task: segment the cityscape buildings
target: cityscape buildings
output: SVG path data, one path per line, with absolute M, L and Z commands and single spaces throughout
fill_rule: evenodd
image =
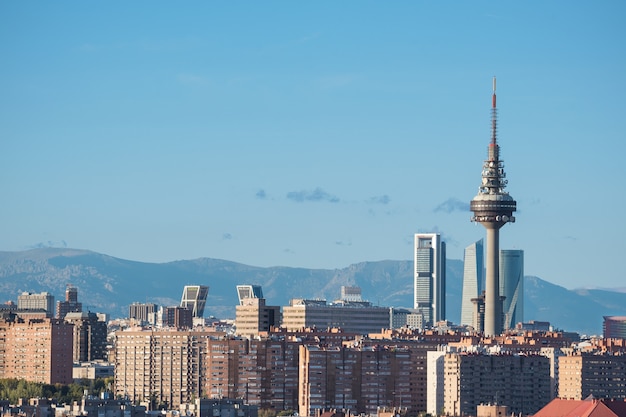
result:
M 463 284 L 462 295 L 461 318 L 460 325 L 474 326 L 474 321 L 475 309 L 472 300 L 476 298 L 482 293 L 483 272 L 484 268 L 483 241 L 482 239 L 473 243 L 465 248 L 464 253 L 463 268 Z
M 470 203 L 470 209 L 473 213 L 471 220 L 479 223 L 486 228 L 486 275 L 485 294 L 484 333 L 488 335 L 496 335 L 501 333 L 503 320 L 502 311 L 502 304 L 499 291 L 500 287 L 499 278 L 499 229 L 506 224 L 515 221 L 513 214 L 516 209 L 516 202 L 505 190 L 507 182 L 503 163 L 499 156 L 500 152 L 497 137 L 496 80 L 494 76 L 493 83 L 491 128 L 491 139 L 488 150 L 488 158 L 484 162 L 482 172 L 482 181 L 477 194 Z
M 523 250 L 500 250 L 500 257 L 499 261 L 500 273 L 500 294 L 503 299 L 503 319 L 504 317 L 503 329 L 509 329 L 514 328 L 517 323 L 523 323 L 524 285 L 524 254 Z
M 418 310 L 423 316 L 424 324 L 431 325 L 446 318 L 446 255 L 445 244 L 438 233 L 419 233 L 414 235 L 414 309 Z

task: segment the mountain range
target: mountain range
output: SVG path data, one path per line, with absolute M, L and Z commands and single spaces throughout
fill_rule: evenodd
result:
M 66 285 L 78 287 L 78 296 L 84 310 L 107 313 L 113 318 L 127 317 L 129 305 L 134 302 L 149 302 L 166 306 L 179 304 L 184 285 L 202 284 L 210 287 L 205 314 L 221 318 L 234 318 L 237 299 L 236 284 L 261 284 L 268 305 L 288 305 L 291 298 L 317 298 L 332 301 L 339 298 L 341 286 L 360 286 L 364 299 L 381 306 L 412 307 L 413 291 L 413 261 L 391 260 L 356 263 L 340 269 L 314 269 L 283 267 L 256 267 L 219 259 L 204 258 L 163 263 L 146 263 L 121 259 L 85 250 L 53 248 L 39 248 L 20 252 L 0 252 L 0 302 L 17 301 L 17 296 L 23 292 L 50 292 L 57 301 L 64 300 Z M 556 328 L 588 335 L 601 334 L 603 315 L 626 315 L 626 292 L 617 290 L 583 289 L 569 290 L 534 276 L 526 276 L 524 284 L 524 320 L 548 321 Z M 461 260 L 447 259 L 447 319 L 457 324 L 460 320 L 463 266 Z

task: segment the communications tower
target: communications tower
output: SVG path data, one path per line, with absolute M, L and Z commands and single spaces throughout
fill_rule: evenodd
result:
M 485 302 L 484 334 L 490 336 L 499 335 L 502 331 L 503 320 L 502 307 L 502 302 L 499 292 L 499 229 L 507 223 L 516 221 L 513 213 L 516 209 L 516 202 L 505 190 L 507 182 L 504 170 L 504 165 L 499 156 L 499 147 L 497 140 L 496 77 L 493 82 L 491 121 L 491 139 L 488 149 L 488 158 L 483 162 L 482 181 L 478 193 L 470 203 L 470 209 L 473 213 L 471 220 L 482 224 L 486 230 L 486 254 L 485 267 L 486 271 Z

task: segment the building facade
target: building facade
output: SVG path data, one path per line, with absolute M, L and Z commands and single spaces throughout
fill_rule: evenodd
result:
M 363 347 L 359 348 L 308 346 L 300 346 L 299 403 L 299 416 L 315 416 L 322 409 L 338 409 L 349 410 L 351 415 L 364 414 L 375 415 L 379 407 L 391 408 L 395 407 L 412 409 L 414 403 L 412 385 L 418 385 L 412 369 L 416 369 L 419 355 L 406 348 L 395 348 Z
M 436 322 L 446 320 L 446 314 L 445 298 L 446 290 L 446 257 L 445 242 L 442 241 L 440 234 L 432 233 L 426 234 L 415 234 L 414 239 L 414 309 L 419 310 L 422 314 L 426 325 L 434 325 Z
M 146 323 L 154 325 L 156 324 L 156 317 L 158 310 L 158 305 L 151 303 L 140 303 L 134 302 L 129 307 L 129 318 L 137 320 L 140 323 Z
M 559 397 L 580 400 L 592 395 L 597 398 L 603 398 L 626 399 L 626 354 L 593 354 L 579 353 L 559 357 L 558 386 Z
M 315 328 L 320 329 L 337 328 L 349 333 L 355 333 L 364 335 L 378 332 L 389 327 L 390 323 L 390 308 L 373 306 L 368 302 L 351 302 L 339 300 L 331 304 L 327 304 L 325 300 L 292 299 L 289 306 L 283 306 L 282 326 L 289 331 L 297 331 L 307 328 Z
M 86 362 L 98 360 L 107 360 L 107 323 L 99 319 L 96 313 L 88 312 L 68 312 L 65 315 L 64 321 L 73 325 L 73 361 L 78 362 Z
M 68 285 L 66 289 L 64 301 L 58 301 L 56 307 L 56 318 L 64 319 L 66 314 L 70 312 L 82 312 L 82 303 L 78 302 L 78 290 L 75 286 Z
M 205 354 L 207 340 L 212 334 L 208 332 L 181 331 L 165 329 L 161 331 L 128 330 L 115 332 L 115 395 L 127 398 L 134 402 L 152 401 L 172 407 L 177 407 L 181 404 L 191 402 L 196 398 L 200 398 L 205 391 L 202 366 L 202 359 Z
M 494 355 L 475 353 L 446 353 L 444 361 L 444 411 L 447 416 L 477 416 L 477 406 L 481 404 L 496 404 L 508 406 L 511 413 L 516 414 L 529 415 L 534 413 L 550 402 L 550 366 L 549 359 L 541 355 L 528 354 L 524 355 L 516 355 L 510 354 Z
M 475 311 L 472 299 L 476 298 L 482 293 L 484 265 L 483 244 L 482 239 L 466 247 L 464 251 L 464 258 L 463 265 L 464 269 L 463 274 L 462 304 L 461 309 L 461 325 L 475 326 L 474 315 Z
M 504 330 L 515 328 L 517 323 L 523 323 L 524 285 L 524 254 L 523 250 L 501 250 L 499 262 L 500 274 L 500 295 L 503 296 L 503 317 L 504 321 L 503 326 Z
M 209 287 L 204 285 L 188 285 L 184 287 L 180 305 L 180 306 L 189 309 L 192 313 L 192 317 L 196 318 L 200 318 L 204 316 L 204 311 L 208 295 Z
M 72 346 L 73 336 L 73 326 L 60 320 L 51 318 L 31 319 L 23 319 L 14 316 L 7 320 L 0 319 L 0 378 L 13 378 L 48 384 L 68 384 L 72 382 L 73 354 Z
M 280 311 L 280 306 L 266 306 L 264 298 L 244 298 L 241 302 L 241 304 L 236 306 L 236 316 L 235 320 L 236 334 L 249 337 L 256 336 L 263 332 L 268 332 L 272 327 L 280 325 L 281 316 Z
M 605 339 L 614 338 L 626 339 L 626 316 L 603 316 L 603 336 Z
M 53 317 L 55 310 L 54 296 L 47 292 L 43 292 L 38 294 L 28 292 L 24 292 L 18 296 L 18 310 L 45 310 L 46 314 L 46 317 Z

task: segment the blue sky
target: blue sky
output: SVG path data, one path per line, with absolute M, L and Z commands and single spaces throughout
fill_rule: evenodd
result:
M 46 245 L 88 249 L 126 259 L 155 262 L 211 256 L 253 265 L 341 268 L 360 261 L 412 259 L 412 235 L 417 232 L 441 232 L 448 245 L 448 258 L 462 259 L 464 247 L 485 236 L 483 227 L 471 223 L 467 205 L 477 192 L 488 143 L 492 76 L 498 77 L 499 141 L 512 196 L 518 201 L 517 222 L 501 229 L 501 248 L 525 250 L 525 272 L 567 287 L 625 287 L 622 256 L 625 251 L 626 156 L 626 4 L 618 1 L 484 2 L 369 1 L 315 2 L 7 2 L 0 2 L 0 184 L 3 200 L 0 210 L 0 250 L 15 251 Z

